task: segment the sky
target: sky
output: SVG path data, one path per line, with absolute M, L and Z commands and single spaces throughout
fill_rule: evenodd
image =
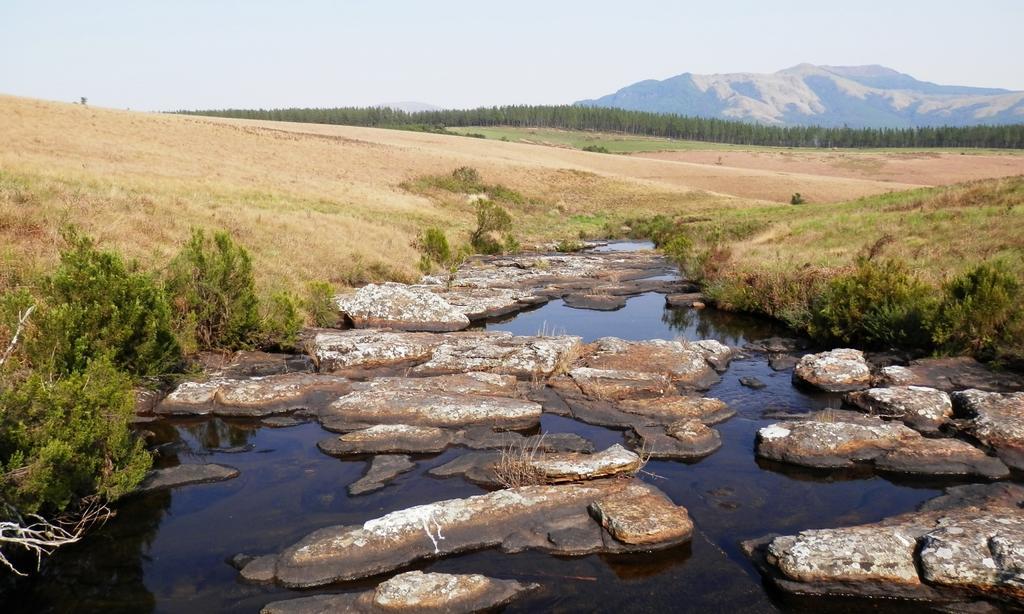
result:
M 502 104 L 561 104 L 605 95 L 638 80 L 666 78 L 681 73 L 772 72 L 804 62 L 835 65 L 883 64 L 921 79 L 938 83 L 1024 90 L 1024 0 L 860 0 L 837 3 L 822 0 L 654 1 L 556 0 L 472 1 L 292 0 L 288 1 L 148 0 L 119 1 L 0 0 L 0 93 L 73 102 L 84 96 L 95 106 L 149 110 L 167 110 L 232 107 L 343 106 L 418 101 L 455 108 Z

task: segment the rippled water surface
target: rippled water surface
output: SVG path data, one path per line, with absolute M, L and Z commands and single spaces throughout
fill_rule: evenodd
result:
M 426 470 L 457 457 L 459 450 L 419 458 L 418 467 L 381 491 L 351 499 L 345 487 L 363 475 L 365 460 L 338 460 L 318 452 L 314 443 L 327 435 L 316 423 L 281 429 L 262 428 L 249 421 L 203 420 L 162 421 L 148 426 L 178 451 L 176 460 L 183 463 L 220 462 L 240 469 L 238 479 L 133 497 L 120 506 L 118 517 L 80 543 L 66 548 L 47 561 L 40 577 L 5 595 L 2 611 L 62 611 L 256 612 L 266 602 L 307 593 L 242 583 L 226 559 L 240 552 L 260 554 L 280 551 L 314 529 L 337 524 L 355 524 L 412 505 L 484 492 L 460 479 L 439 480 L 425 475 Z M 768 534 L 867 522 L 910 510 L 939 493 L 942 485 L 807 472 L 759 463 L 753 453 L 755 430 L 771 421 L 761 418 L 769 410 L 806 411 L 839 404 L 835 396 L 806 394 L 790 385 L 791 371 L 773 372 L 763 355 L 752 354 L 735 362 L 707 394 L 727 401 L 739 414 L 718 427 L 725 445 L 718 452 L 694 464 L 652 460 L 644 477 L 688 509 L 697 527 L 692 544 L 657 554 L 558 558 L 535 552 L 508 555 L 493 551 L 471 553 L 413 566 L 434 571 L 471 572 L 541 583 L 544 589 L 508 607 L 508 611 L 727 611 L 736 612 L 841 610 L 855 612 L 878 609 L 876 604 L 827 601 L 784 601 L 766 588 L 739 550 L 739 541 Z M 638 339 L 713 338 L 734 346 L 784 332 L 761 320 L 709 310 L 669 310 L 660 294 L 632 297 L 624 308 L 613 312 L 576 311 L 558 301 L 486 327 L 528 335 L 543 331 L 580 335 L 588 341 L 604 336 Z M 601 448 L 623 440 L 622 433 L 545 414 L 541 427 L 547 432 L 579 432 Z M 366 590 L 379 578 L 318 591 Z M 742 387 L 738 378 L 756 376 L 768 386 L 758 391 Z

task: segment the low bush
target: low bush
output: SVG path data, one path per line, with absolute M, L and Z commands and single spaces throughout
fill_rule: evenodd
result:
M 839 343 L 874 349 L 901 348 L 931 349 L 933 339 L 927 326 L 935 307 L 935 291 L 912 274 L 906 264 L 894 260 L 876 261 L 860 257 L 853 272 L 833 278 L 814 301 L 812 318 L 808 331 L 812 337 L 824 342 Z
M 790 204 L 795 205 L 805 204 L 806 202 L 805 198 L 798 191 L 791 196 Z
M 582 251 L 586 246 L 583 242 L 571 239 L 562 239 L 555 244 L 555 251 L 562 253 L 570 253 Z
M 132 434 L 128 426 L 135 410 L 131 378 L 112 364 L 107 357 L 90 360 L 82 369 L 55 380 L 39 371 L 22 378 L 8 372 L 0 389 L 0 458 L 0 498 L 22 515 L 35 513 L 56 514 L 86 498 L 97 495 L 110 501 L 131 491 L 143 478 L 152 461 L 141 440 Z
M 424 231 L 418 242 L 418 247 L 421 253 L 420 268 L 423 273 L 427 274 L 431 272 L 435 265 L 444 266 L 451 259 L 452 255 L 451 249 L 446 236 L 442 230 L 436 227 L 430 227 Z
M 237 349 L 249 346 L 260 331 L 260 314 L 250 256 L 243 246 L 236 245 L 227 233 L 217 232 L 209 239 L 202 230 L 194 230 L 190 240 L 170 264 L 166 286 L 175 314 L 179 334 L 188 341 L 189 349 Z
M 721 308 L 732 311 L 740 311 L 765 315 L 778 320 L 797 331 L 806 332 L 810 324 L 814 302 L 830 281 L 837 274 L 834 270 L 809 267 L 794 270 L 778 269 L 739 270 L 731 269 L 720 272 L 705 284 L 704 292 Z
M 1024 298 L 1021 283 L 1002 262 L 980 264 L 954 278 L 944 285 L 941 298 L 931 323 L 933 340 L 941 351 L 948 353 L 969 353 L 984 357 L 993 357 L 1002 348 L 1020 343 L 1024 336 L 1024 313 L 1021 309 L 1021 302 Z
M 296 295 L 286 291 L 279 291 L 272 294 L 263 306 L 263 312 L 260 324 L 260 340 L 262 346 L 270 348 L 280 348 L 289 349 L 294 347 L 298 340 L 298 336 L 303 326 L 303 318 L 300 311 L 300 301 Z
M 477 227 L 470 235 L 470 244 L 477 253 L 488 254 L 496 254 L 506 250 L 510 238 L 507 234 L 512 228 L 512 219 L 506 210 L 499 205 L 488 200 L 480 200 L 476 204 Z M 504 239 L 498 239 L 504 235 Z
M 156 375 L 166 373 L 179 361 L 181 350 L 173 332 L 170 308 L 160 287 L 150 275 L 133 270 L 117 253 L 98 250 L 90 239 L 69 230 L 64 233 L 69 247 L 62 252 L 58 269 L 42 282 L 38 309 L 33 319 L 35 334 L 26 337 L 26 350 L 33 367 L 57 377 L 84 370 L 92 360 L 105 356 L 118 367 L 134 375 Z
M 611 153 L 608 148 L 600 145 L 588 145 L 582 148 L 582 150 L 587 152 L 602 153 L 607 154 Z
M 338 309 L 334 302 L 334 288 L 327 282 L 309 282 L 306 287 L 306 294 L 303 301 L 303 306 L 308 316 L 310 324 L 317 327 L 333 327 L 338 324 L 339 316 Z

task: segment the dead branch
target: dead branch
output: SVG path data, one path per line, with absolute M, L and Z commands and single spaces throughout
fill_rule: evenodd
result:
M 20 337 L 31 313 L 35 310 L 36 305 L 32 305 L 19 315 L 19 322 L 14 334 L 9 344 L 4 353 L 0 358 L 0 368 L 4 365 L 16 347 Z

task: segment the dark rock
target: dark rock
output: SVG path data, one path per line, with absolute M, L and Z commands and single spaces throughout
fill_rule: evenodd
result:
M 620 309 L 626 305 L 627 299 L 625 296 L 620 296 L 589 294 L 569 294 L 564 299 L 565 305 L 571 308 L 604 311 L 612 311 Z
M 739 377 L 739 383 L 744 386 L 755 390 L 760 389 L 767 387 L 767 384 L 755 377 Z
M 350 494 L 354 496 L 369 493 L 383 488 L 400 475 L 414 469 L 415 463 L 406 455 L 378 455 L 373 458 L 365 475 L 357 481 L 349 485 L 348 490 Z
M 222 481 L 234 478 L 239 475 L 239 471 L 233 467 L 217 464 L 185 464 L 177 466 L 149 471 L 142 483 L 138 486 L 137 491 L 146 491 L 170 488 L 187 485 Z
M 688 293 L 670 294 L 666 295 L 666 303 L 668 307 L 683 308 L 689 308 L 693 307 L 698 303 L 705 305 L 707 301 L 702 293 L 698 292 L 690 292 Z
M 768 358 L 769 367 L 775 371 L 783 371 L 795 368 L 799 361 L 798 357 L 788 354 L 770 354 Z

